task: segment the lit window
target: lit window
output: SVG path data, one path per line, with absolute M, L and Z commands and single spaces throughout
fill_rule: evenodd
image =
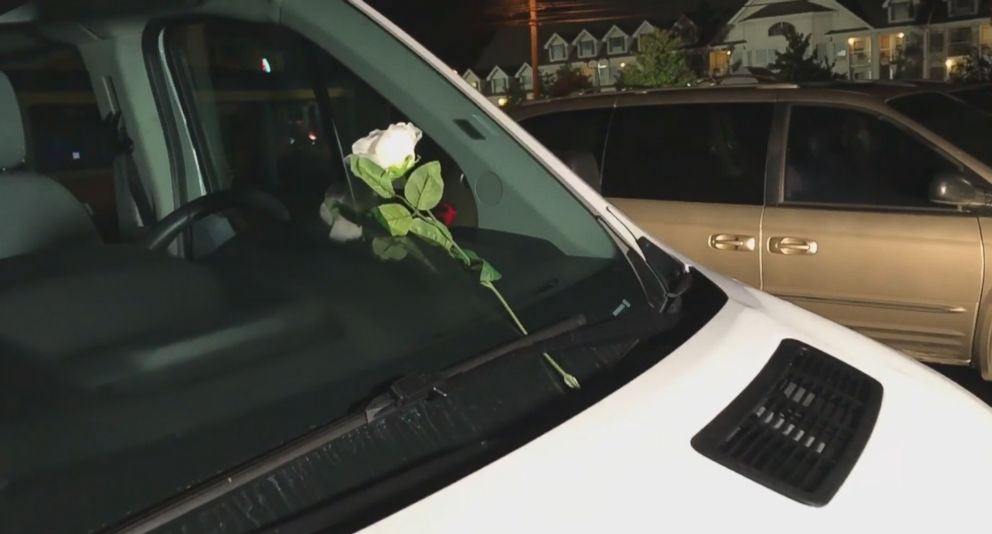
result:
M 850 51 L 849 53 L 851 64 L 856 66 L 870 64 L 871 60 L 870 55 L 870 43 L 867 37 L 853 37 L 848 40 Z

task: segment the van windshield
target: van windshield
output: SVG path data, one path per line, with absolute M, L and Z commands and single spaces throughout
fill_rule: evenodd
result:
M 119 204 L 145 193 L 157 213 L 137 236 L 123 231 L 119 243 L 100 238 L 83 203 L 56 192 L 52 204 L 38 201 L 37 191 L 59 191 L 44 165 L 0 178 L 0 185 L 31 183 L 31 212 L 48 224 L 71 224 L 59 242 L 29 242 L 13 254 L 0 241 L 0 532 L 88 532 L 123 524 L 215 483 L 226 489 L 216 503 L 203 502 L 158 524 L 167 532 L 246 532 L 271 526 L 303 509 L 348 496 L 454 451 L 472 451 L 458 463 L 420 474 L 402 496 L 370 500 L 377 507 L 399 506 L 536 437 L 625 383 L 686 340 L 723 302 L 698 283 L 680 299 L 686 320 L 660 340 L 619 338 L 535 355 L 501 359 L 447 386 L 443 392 L 324 443 L 264 476 L 241 480 L 236 471 L 358 412 L 401 377 L 440 370 L 578 314 L 595 323 L 647 309 L 643 259 L 618 247 L 616 237 L 527 149 L 440 74 L 361 12 L 343 2 L 286 3 L 281 26 L 235 20 L 234 3 L 222 2 L 216 17 L 196 19 L 185 16 L 148 28 L 162 54 L 133 50 L 132 17 L 118 36 L 109 21 L 103 57 L 92 48 L 86 61 L 152 61 L 147 68 L 173 83 L 180 105 L 153 113 L 145 100 L 131 101 L 127 83 L 116 86 L 134 153 L 122 142 L 112 143 L 116 186 L 134 184 L 121 169 L 135 171 L 145 185 L 114 199 Z M 138 157 L 162 138 L 162 124 L 183 128 L 189 147 L 173 146 L 177 169 Z M 8 114 L 53 88 L 20 85 L 1 104 Z M 81 100 L 72 90 L 56 88 L 56 102 Z M 111 120 L 85 131 L 109 139 L 122 132 L 103 131 Z M 39 63 L 25 79 L 45 79 L 47 62 Z M 580 391 L 568 388 L 565 373 L 582 383 Z M 0 57 L 22 64 L 13 52 Z
M 888 102 L 893 108 L 913 119 L 986 165 L 992 167 L 992 143 L 987 142 L 992 136 L 992 114 L 980 112 L 966 102 L 943 93 L 928 92 L 894 98 Z

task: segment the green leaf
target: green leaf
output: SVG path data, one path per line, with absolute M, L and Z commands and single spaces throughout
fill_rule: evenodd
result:
M 390 235 L 400 237 L 408 234 L 414 222 L 410 211 L 405 207 L 399 204 L 392 203 L 379 206 L 372 211 L 375 217 L 386 230 L 389 231 Z
M 462 251 L 468 258 L 467 260 L 461 255 L 457 253 L 457 251 L 452 250 L 452 256 L 466 264 L 466 267 L 471 268 L 475 264 L 481 264 L 482 259 L 477 253 L 472 250 L 468 249 L 462 249 Z
M 404 192 L 406 198 L 414 208 L 424 211 L 430 210 L 438 205 L 443 195 L 444 187 L 440 162 L 433 161 L 423 165 L 412 172 L 406 184 Z
M 475 252 L 469 249 L 463 249 L 464 254 L 469 257 L 469 262 L 467 266 L 471 271 L 479 273 L 480 282 L 494 282 L 500 280 L 502 276 L 490 263 L 482 258 Z
M 359 178 L 365 183 L 378 195 L 383 198 L 393 198 L 395 194 L 392 183 L 386 172 L 368 157 L 353 154 L 349 157 L 352 173 Z
M 379 258 L 385 261 L 399 261 L 403 259 L 407 256 L 407 248 L 401 238 L 387 237 L 378 237 L 372 240 L 372 249 L 374 254 Z
M 420 219 L 415 219 L 410 229 L 411 232 L 429 243 L 439 246 L 446 250 L 451 251 L 454 244 L 453 238 L 448 230 L 442 224 Z
M 480 273 L 480 282 L 486 283 L 491 282 L 499 281 L 502 277 L 501 273 L 494 268 L 487 260 L 481 260 L 483 261 Z

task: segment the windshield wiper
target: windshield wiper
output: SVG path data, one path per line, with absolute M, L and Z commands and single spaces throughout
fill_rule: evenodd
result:
M 115 532 L 142 533 L 159 528 L 184 515 L 239 488 L 295 459 L 303 456 L 348 433 L 434 395 L 446 396 L 445 388 L 450 381 L 502 358 L 562 350 L 574 347 L 609 343 L 652 336 L 673 329 L 684 315 L 671 306 L 662 314 L 655 308 L 646 306 L 594 324 L 589 324 L 585 315 L 575 316 L 475 356 L 438 372 L 407 375 L 392 383 L 386 393 L 376 396 L 362 409 L 356 410 L 309 434 L 301 437 L 296 441 L 227 473 L 223 477 L 177 495 L 172 501 L 131 519 L 111 530 Z
M 453 379 L 476 370 L 494 361 L 511 356 L 534 355 L 582 346 L 601 344 L 655 335 L 671 329 L 677 325 L 683 315 L 676 310 L 661 313 L 656 309 L 646 307 L 640 310 L 594 324 L 589 325 L 584 315 L 574 316 L 490 350 L 440 371 L 408 374 L 392 383 L 387 392 L 373 398 L 365 408 L 365 422 L 371 422 L 435 395 L 445 397 L 447 384 Z

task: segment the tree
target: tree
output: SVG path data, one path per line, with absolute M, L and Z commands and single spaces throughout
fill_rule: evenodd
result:
M 960 83 L 970 83 L 987 82 L 992 81 L 992 49 L 985 47 L 979 49 L 975 49 L 967 56 L 953 67 L 950 74 L 952 81 Z
M 776 52 L 776 59 L 769 67 L 779 80 L 787 82 L 818 81 L 826 81 L 839 78 L 833 71 L 834 64 L 824 58 L 820 58 L 815 50 L 810 53 L 810 47 L 811 35 L 806 35 L 794 31 L 790 31 L 784 35 L 787 40 L 787 47 L 785 52 Z
M 582 73 L 581 70 L 569 64 L 566 64 L 561 66 L 554 76 L 547 93 L 550 97 L 561 97 L 579 93 L 592 88 L 592 83 L 589 77 Z
M 622 69 L 619 74 L 618 87 L 651 88 L 655 87 L 684 86 L 697 78 L 689 66 L 686 52 L 681 38 L 668 31 L 658 30 L 641 36 L 640 48 L 633 62 Z
M 515 106 L 525 101 L 527 98 L 528 91 L 521 82 L 519 78 L 514 77 L 510 79 L 507 92 L 507 106 Z

